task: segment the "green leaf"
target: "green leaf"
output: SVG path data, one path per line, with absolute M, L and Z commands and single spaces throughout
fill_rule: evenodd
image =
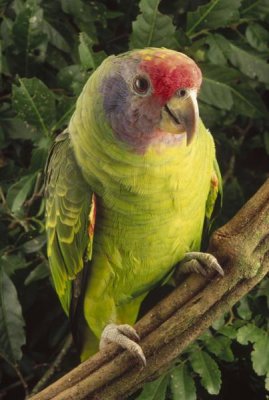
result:
M 76 99 L 75 97 L 59 96 L 57 99 L 56 116 L 56 120 L 57 120 L 55 124 L 52 128 L 53 131 L 59 130 L 59 129 L 63 130 L 66 125 L 68 125 L 68 123 L 75 109 Z
M 130 40 L 130 49 L 138 48 L 142 48 L 151 46 L 154 47 L 162 47 L 175 48 L 176 43 L 175 40 L 175 28 L 170 17 L 159 12 L 158 7 L 161 0 L 141 0 L 139 6 L 141 13 L 137 18 L 135 22 L 133 22 L 132 27 L 133 29 Z
M 42 249 L 46 242 L 46 234 L 42 234 L 24 243 L 22 247 L 23 251 L 27 254 L 34 253 Z
M 43 20 L 43 29 L 47 36 L 50 43 L 58 49 L 63 51 L 67 53 L 71 51 L 70 47 L 66 40 L 65 39 L 49 22 L 45 20 Z
M 255 343 L 254 345 L 254 349 L 251 354 L 251 357 L 254 371 L 260 376 L 265 375 L 269 373 L 269 334 L 264 331 L 263 332 L 263 333 Z
M 20 86 L 13 85 L 12 96 L 13 106 L 21 119 L 45 135 L 49 136 L 51 126 L 55 123 L 55 99 L 53 94 L 42 81 L 36 78 L 27 79 L 26 77 L 19 80 Z
M 232 88 L 232 91 L 234 99 L 234 111 L 239 114 L 251 118 L 258 118 L 266 116 L 267 112 L 265 105 L 260 95 L 252 87 L 245 84 L 239 84 Z
M 213 329 L 218 330 L 222 327 L 224 326 L 225 322 L 225 313 L 221 315 L 218 319 L 214 320 L 214 322 L 212 324 Z
M 269 371 L 266 376 L 265 383 L 265 388 L 268 392 L 269 390 Z
M 72 91 L 72 95 L 73 93 L 78 96 L 81 92 L 89 76 L 89 73 L 83 69 L 80 65 L 71 65 L 64 68 L 59 71 L 58 76 L 59 83 L 65 90 Z
M 198 351 L 192 353 L 190 357 L 190 361 L 193 369 L 201 378 L 201 383 L 206 390 L 211 394 L 218 394 L 220 390 L 221 384 L 221 373 L 217 364 L 209 354 L 203 351 Z
M 258 297 L 263 296 L 265 296 L 267 299 L 267 305 L 269 310 L 269 278 L 266 278 L 262 280 L 262 281 L 259 285 L 257 295 Z M 269 154 L 269 132 L 267 132 L 268 149 L 267 154 Z M 267 148 L 266 149 L 267 151 Z
M 175 367 L 172 371 L 170 375 L 171 381 L 170 385 L 171 387 L 171 391 L 173 396 L 173 400 L 196 400 L 196 389 L 194 381 L 186 365 L 181 366 Z
M 241 16 L 244 18 L 255 19 L 261 20 L 265 20 L 266 18 L 269 14 L 269 5 L 268 0 L 244 0 L 242 4 Z
M 261 58 L 258 53 L 254 53 L 251 49 L 241 47 L 241 45 L 236 42 L 232 42 L 227 40 L 223 38 L 222 41 L 225 42 L 224 51 L 225 55 L 234 66 L 240 69 L 240 71 L 252 79 L 258 79 L 262 83 L 269 83 L 269 66 L 266 61 Z
M 249 343 L 248 342 L 254 343 L 260 339 L 263 333 L 263 331 L 255 325 L 251 323 L 248 324 L 238 329 L 237 334 L 237 341 L 241 344 L 245 345 Z
M 255 23 L 251 23 L 253 24 L 248 25 L 246 31 L 246 37 L 248 41 L 248 42 L 253 48 L 263 52 L 264 51 L 268 51 L 269 39 L 269 32 L 259 24 Z
M 222 327 L 218 330 L 218 334 L 219 333 L 225 336 L 226 336 L 231 339 L 235 339 L 237 335 L 237 331 L 235 327 L 231 325 L 226 325 Z
M 3 254 L 1 258 L 1 265 L 4 270 L 5 273 L 9 276 L 13 275 L 17 270 L 26 268 L 29 264 L 21 253 L 18 252 L 17 254 Z
M 38 51 L 39 56 L 38 57 L 39 61 L 44 60 L 46 52 L 48 39 L 47 40 L 47 35 L 43 31 L 43 10 L 37 5 L 37 1 L 33 0 L 34 1 L 27 0 L 26 5 L 17 16 L 13 26 L 13 37 L 17 50 L 22 53 L 23 57 L 25 71 L 26 75 L 29 67 L 30 57 L 34 57 L 34 51 Z
M 239 83 L 240 73 L 232 68 L 204 64 L 202 65 L 203 77 L 203 81 L 199 97 L 199 99 L 210 105 L 226 110 L 231 110 L 232 108 L 240 114 L 255 118 L 261 117 L 262 114 L 266 115 L 266 109 L 261 99 L 256 92 L 252 88 Z
M 79 38 L 80 43 L 78 48 L 79 52 L 79 54 L 82 66 L 87 70 L 87 69 L 91 69 L 94 71 L 101 63 L 106 57 L 106 54 L 103 52 L 94 52 L 93 49 L 94 42 L 93 41 L 85 32 L 81 32 Z
M 232 351 L 231 348 L 231 341 L 232 340 L 227 337 L 223 336 L 216 336 L 218 337 L 213 337 L 209 339 L 205 342 L 207 350 L 214 354 L 215 355 L 220 359 L 225 361 L 230 362 L 234 360 L 234 356 Z
M 103 5 L 102 4 L 99 6 L 98 2 L 91 1 L 86 4 L 87 2 L 80 0 L 61 0 L 62 8 L 64 12 L 73 16 L 77 26 L 78 26 L 80 31 L 86 32 L 89 36 L 95 39 L 96 37 L 96 32 L 95 21 L 99 20 L 103 21 L 102 12 Z
M 248 299 L 245 295 L 239 302 L 237 308 L 238 315 L 243 319 L 246 320 L 250 320 L 252 316 L 252 313 L 249 306 Z
M 217 35 L 209 35 L 206 40 L 207 45 L 208 43 L 209 48 L 206 54 L 208 59 L 212 64 L 219 65 L 226 65 L 227 63 L 227 59 L 224 54 L 221 42 L 221 41 L 217 39 L 222 36 L 220 35 L 215 34 Z
M 11 210 L 14 214 L 19 215 L 23 214 L 23 212 L 22 208 L 24 203 L 32 189 L 36 178 L 36 173 L 34 174 L 24 176 L 17 182 L 11 186 L 9 188 L 7 196 L 7 202 L 10 206 Z
M 48 263 L 47 261 L 44 261 L 41 263 L 36 267 L 32 270 L 25 280 L 25 285 L 29 285 L 31 283 L 41 280 L 50 276 L 50 273 Z
M 166 398 L 166 393 L 169 380 L 169 375 L 165 375 L 152 382 L 147 383 L 144 385 L 142 393 L 138 396 L 136 400 L 165 400 Z
M 24 328 L 25 324 L 23 319 L 21 306 L 18 299 L 16 289 L 13 283 L 5 272 L 0 267 L 0 353 L 8 360 L 13 364 L 20 360 L 22 356 L 21 347 L 26 343 Z
M 234 22 L 239 20 L 239 8 L 242 0 L 211 0 L 210 2 L 204 5 L 198 7 L 197 10 L 187 13 L 187 35 L 190 35 L 195 32 L 200 31 L 204 29 L 215 29 L 226 26 Z
M 219 70 L 215 76 L 213 65 L 211 68 L 207 68 L 204 73 L 202 86 L 199 95 L 199 99 L 210 105 L 213 105 L 219 108 L 226 110 L 230 110 L 233 105 L 233 99 L 231 86 L 229 84 L 220 81 L 220 72 Z

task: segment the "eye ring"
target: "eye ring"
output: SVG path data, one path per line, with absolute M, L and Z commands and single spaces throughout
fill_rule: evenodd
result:
M 134 79 L 133 83 L 133 87 L 134 91 L 138 94 L 143 95 L 147 94 L 150 89 L 150 85 L 149 81 L 146 77 L 142 76 L 136 76 Z
M 186 96 L 187 92 L 188 91 L 184 88 L 180 88 L 182 89 L 178 89 L 177 94 L 178 97 L 182 98 Z

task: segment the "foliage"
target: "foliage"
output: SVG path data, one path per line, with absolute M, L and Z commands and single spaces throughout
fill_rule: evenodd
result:
M 134 47 L 165 46 L 179 50 L 194 58 L 201 67 L 204 77 L 199 99 L 201 116 L 214 135 L 224 180 L 224 208 L 218 224 L 227 221 L 256 190 L 268 175 L 269 135 L 268 111 L 265 104 L 268 99 L 269 73 L 268 57 L 269 41 L 269 0 L 213 0 L 173 1 L 146 0 L 127 2 L 123 0 L 75 0 L 1 0 L 1 47 L 0 164 L 1 187 L 0 192 L 1 232 L 0 255 L 0 362 L 1 396 L 7 399 L 20 398 L 37 382 L 61 349 L 68 332 L 68 325 L 51 286 L 45 250 L 43 180 L 42 174 L 48 151 L 54 137 L 66 126 L 75 106 L 75 101 L 88 77 L 107 55 L 122 52 Z M 269 285 L 268 279 L 224 316 L 185 352 L 170 373 L 145 386 L 138 399 L 208 399 L 219 393 L 217 399 L 237 398 L 237 386 L 241 397 L 258 400 L 265 398 L 265 389 L 269 390 L 269 339 L 268 335 Z M 78 361 L 73 349 L 61 370 L 61 375 Z

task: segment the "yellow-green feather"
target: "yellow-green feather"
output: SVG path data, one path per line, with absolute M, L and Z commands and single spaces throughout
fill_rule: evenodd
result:
M 89 277 L 85 293 L 84 306 L 84 313 L 89 329 L 85 334 L 82 359 L 86 358 L 96 350 L 101 333 L 106 324 L 111 322 L 122 323 L 133 323 L 137 316 L 141 302 L 152 287 L 167 275 L 174 265 L 182 259 L 187 251 L 199 250 L 206 211 L 207 198 L 211 193 L 211 178 L 215 170 L 215 149 L 213 140 L 211 135 L 200 121 L 198 133 L 190 147 L 186 146 L 184 141 L 174 146 L 164 144 L 148 148 L 146 152 L 141 154 L 135 152 L 122 142 L 116 142 L 113 133 L 105 120 L 100 86 L 103 76 L 114 66 L 112 56 L 93 75 L 84 88 L 69 126 L 71 142 L 58 144 L 62 149 L 57 152 L 57 144 L 49 165 L 57 165 L 58 175 L 49 179 L 58 182 L 59 188 L 55 187 L 51 189 L 47 204 L 48 215 L 49 251 L 56 289 L 67 313 L 71 294 L 70 282 L 82 267 L 88 240 L 87 225 L 89 216 L 92 192 L 97 195 L 97 215 Z M 76 173 L 75 182 L 66 178 L 65 167 L 67 161 L 71 163 Z M 57 246 L 56 236 L 61 238 L 61 247 Z M 83 188 L 76 197 L 76 187 Z M 72 261 L 66 266 L 69 257 Z

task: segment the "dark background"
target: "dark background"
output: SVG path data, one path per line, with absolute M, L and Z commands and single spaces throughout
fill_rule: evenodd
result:
M 135 47 L 163 46 L 181 51 L 194 58 L 203 71 L 204 79 L 199 98 L 200 112 L 203 120 L 214 136 L 224 184 L 224 206 L 214 226 L 227 222 L 268 177 L 269 145 L 268 97 L 269 75 L 268 55 L 269 45 L 269 0 L 162 1 L 154 0 L 131 1 L 41 0 L 0 1 L 1 34 L 0 149 L 0 355 L 0 399 L 23 399 L 33 388 L 52 364 L 64 346 L 69 332 L 68 322 L 60 306 L 51 284 L 46 258 L 44 224 L 43 171 L 46 158 L 53 139 L 67 124 L 74 109 L 75 101 L 88 77 L 106 55 L 119 53 Z M 265 388 L 265 375 L 269 373 L 268 303 L 269 299 L 269 284 L 268 278 L 231 310 L 183 354 L 172 374 L 142 392 L 140 399 L 213 399 L 230 400 L 241 398 L 248 400 L 268 400 Z M 67 355 L 53 373 L 52 381 L 80 362 L 75 349 L 70 347 Z M 175 384 L 184 368 L 187 397 L 179 397 L 175 389 Z M 206 364 L 198 372 L 193 359 L 198 349 L 202 356 L 198 364 L 206 359 Z M 150 394 L 154 385 L 158 395 Z

